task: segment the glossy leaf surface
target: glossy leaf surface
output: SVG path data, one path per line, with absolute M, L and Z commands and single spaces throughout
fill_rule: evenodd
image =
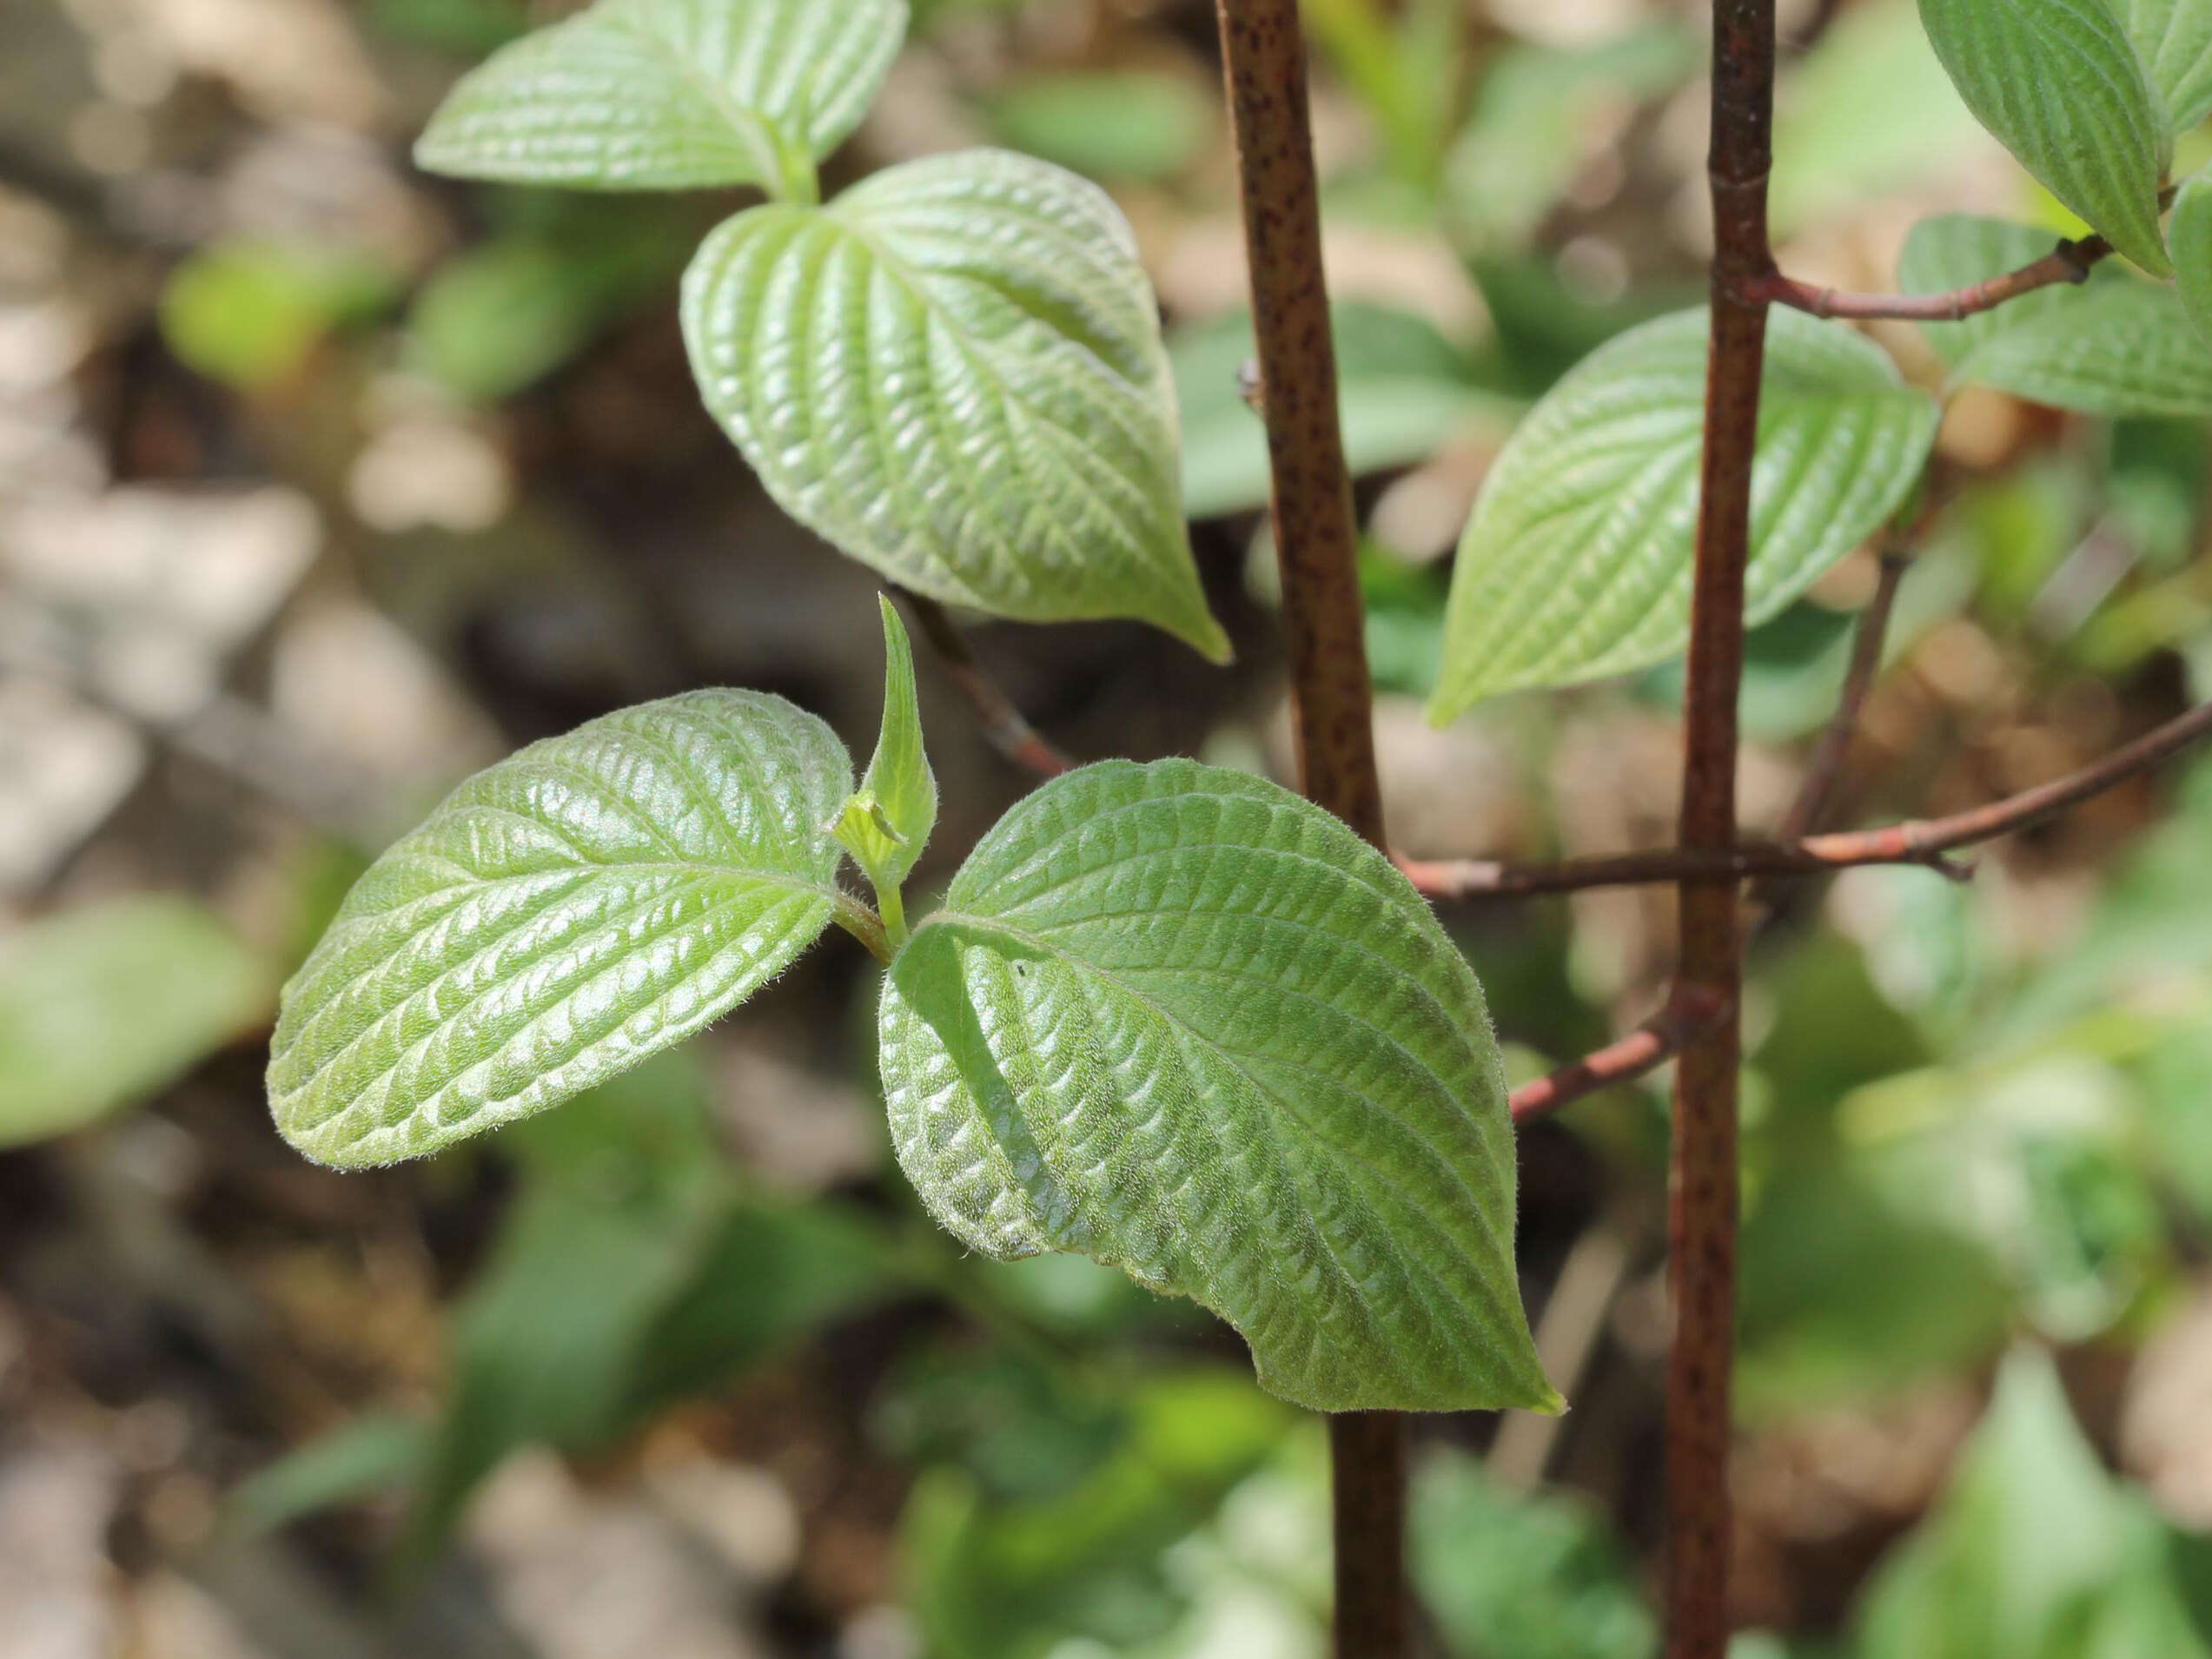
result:
M 411 1157 L 553 1105 L 707 1025 L 783 969 L 849 901 L 835 887 L 840 852 L 824 830 L 850 790 L 850 761 L 822 722 L 773 696 L 716 689 L 621 711 L 529 747 L 469 780 L 368 869 L 284 995 L 269 1066 L 269 1094 L 280 1131 L 307 1156 L 337 1166 L 374 1165 Z
M 1556 1407 L 1532 1351 L 1513 1270 L 1514 1157 L 1501 1065 L 1479 984 L 1410 884 L 1337 820 L 1272 783 L 1185 761 L 1092 765 L 1046 785 L 1020 803 L 979 843 L 947 897 L 892 964 L 879 1013 L 886 1094 L 900 1162 L 939 1221 L 969 1246 L 999 1259 L 1072 1250 L 1121 1266 L 1141 1282 L 1202 1301 L 1246 1335 L 1264 1387 L 1314 1409 Z

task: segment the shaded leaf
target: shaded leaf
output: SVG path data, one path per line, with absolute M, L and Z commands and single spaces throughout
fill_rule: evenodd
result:
M 2195 330 L 2200 346 L 2212 342 L 2212 179 L 2200 173 L 2185 182 L 2178 192 L 2172 211 L 2169 231 L 2176 271 L 2176 289 L 2184 312 Z
M 1659 318 L 1615 338 L 1562 379 L 1518 428 L 1493 466 L 1460 546 L 1449 606 L 1442 671 L 1429 711 L 1440 722 L 1504 691 L 1592 680 L 1663 661 L 1686 643 L 1706 352 L 1703 309 Z M 1746 618 L 1756 624 L 1773 615 L 1896 511 L 1911 492 L 1935 434 L 1938 410 L 1927 396 L 1903 384 L 1888 358 L 1862 335 L 1780 310 L 1770 321 L 1752 493 L 1752 552 L 1746 576 Z
M 840 852 L 822 830 L 850 790 L 849 761 L 827 726 L 777 697 L 708 690 L 625 710 L 529 747 L 463 783 L 414 832 L 385 853 L 352 890 L 332 927 L 285 990 L 268 1070 L 270 1101 L 285 1139 L 317 1161 L 357 1167 L 415 1156 L 557 1103 L 709 1024 L 783 969 L 846 904 L 835 885 Z
M 14 930 L 0 947 L 0 1147 L 24 1144 L 79 1128 L 160 1088 L 267 1016 L 274 976 L 268 965 L 202 907 L 183 898 L 149 895 L 72 909 Z
M 1519 411 L 1519 404 L 1483 382 L 1469 356 L 1417 314 L 1361 302 L 1342 302 L 1330 307 L 1339 380 L 1340 418 L 1348 464 L 1354 475 L 1421 462 L 1466 433 L 1504 429 Z M 1182 417 L 1183 509 L 1197 519 L 1267 506 L 1271 484 L 1265 431 L 1260 415 L 1243 400 L 1240 376 L 1256 352 L 1249 315 L 1240 314 L 1177 331 L 1168 344 Z
M 2196 126 L 2212 113 L 2212 4 L 2204 0 L 2114 0 L 2113 7 L 2136 47 L 2151 83 L 2162 96 L 2169 131 L 2179 134 Z
M 1964 320 L 1924 325 L 1931 340 L 1951 366 L 1951 384 L 1983 384 L 2025 399 L 2097 416 L 2212 414 L 2212 351 L 2194 329 L 2175 291 L 2142 281 L 2108 261 L 2080 285 L 2054 284 Z M 1969 215 L 1942 215 L 1915 225 L 1900 261 L 1900 285 L 1911 293 L 1943 292 L 2003 274 L 2051 251 L 2051 237 L 2031 228 Z
M 1202 594 L 1180 507 L 1175 403 L 1153 298 L 1125 221 L 1103 192 L 1060 169 L 1006 152 L 974 150 L 886 169 L 821 210 L 772 204 L 735 216 L 708 238 L 684 279 L 683 323 L 693 370 L 708 407 L 786 511 L 852 557 L 929 597 L 1033 622 L 1132 616 L 1165 628 L 1216 661 L 1229 649 Z
M 2158 224 L 2160 181 L 2172 154 L 2168 119 L 2134 44 L 2104 0 L 1919 0 L 1922 19 L 1938 56 L 1970 109 L 2056 197 L 2109 238 L 2116 248 L 2155 275 L 2172 273 Z
M 1339 821 L 1270 783 L 1183 761 L 1093 765 L 1049 783 L 1020 803 L 985 837 L 887 976 L 879 1020 L 890 1119 L 901 1163 L 938 1220 L 971 1247 L 1002 1259 L 1069 1249 L 1118 1265 L 1142 1283 L 1197 1299 L 1243 1332 L 1265 1387 L 1315 1409 L 1557 1407 L 1528 1339 L 1513 1264 L 1514 1160 L 1501 1065 L 1479 984 L 1408 882 Z
M 415 159 L 427 170 L 476 178 L 600 189 L 662 189 L 745 184 L 811 198 L 813 166 L 858 125 L 901 42 L 906 21 L 905 0 L 601 0 L 586 11 L 506 45 L 454 88 L 416 144 Z

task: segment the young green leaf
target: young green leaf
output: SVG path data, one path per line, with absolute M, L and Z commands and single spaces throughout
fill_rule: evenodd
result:
M 898 613 L 887 598 L 880 598 L 886 658 L 884 709 L 878 744 L 857 793 L 848 800 L 838 820 L 837 838 L 849 850 L 878 892 L 899 888 L 924 849 L 937 816 L 937 788 L 923 745 L 911 644 Z
M 415 159 L 424 169 L 467 177 L 598 189 L 672 189 L 750 183 L 788 200 L 814 198 L 814 166 L 848 135 L 864 113 L 904 35 L 906 0 L 600 0 L 588 10 L 504 47 L 454 87 L 416 144 Z
M 2212 0 L 2114 0 L 2113 7 L 2137 49 L 2150 81 L 2163 100 L 2169 131 L 2177 135 L 2193 129 L 2212 113 Z
M 1919 0 L 1922 19 L 1935 50 L 1970 109 L 2054 195 L 2109 238 L 2118 250 L 2156 276 L 2172 273 L 2159 227 L 2158 189 L 2172 151 L 2166 111 L 2127 32 L 2104 0 Z
M 2107 262 L 2080 285 L 2053 285 L 1960 321 L 1926 324 L 1929 337 L 1950 366 L 1950 383 L 1985 385 L 2027 400 L 2098 416 L 2212 414 L 2212 350 L 2191 327 L 2182 298 Z M 1915 225 L 1900 261 L 1900 285 L 1911 293 L 1942 292 L 1993 276 L 2050 251 L 2049 233 L 1970 215 L 1942 215 Z
M 1517 430 L 1495 460 L 1460 545 L 1449 599 L 1442 666 L 1429 714 L 1440 724 L 1483 698 L 1515 689 L 1581 682 L 1647 666 L 1674 654 L 1686 643 L 1706 352 L 1705 314 L 1702 309 L 1662 317 L 1617 337 L 1561 379 Z M 1928 396 L 1903 384 L 1886 355 L 1860 334 L 1798 314 L 1777 311 L 1770 321 L 1755 470 L 1745 613 L 1755 623 L 1773 615 L 1898 508 L 1913 487 L 1933 440 L 1939 412 Z
M 160 1088 L 266 1018 L 275 975 L 203 907 L 177 896 L 142 896 L 65 911 L 12 932 L 0 953 L 0 1147 L 25 1144 L 77 1129 Z
M 970 1246 L 1002 1259 L 1058 1249 L 1090 1254 L 1155 1288 L 1195 1297 L 1245 1334 L 1264 1387 L 1314 1409 L 1556 1408 L 1528 1338 L 1513 1267 L 1514 1159 L 1502 1068 L 1479 983 L 1410 884 L 1340 822 L 1275 784 L 1186 761 L 1092 765 L 1054 781 L 1020 803 L 979 844 L 935 914 L 893 962 L 880 1008 L 883 1076 L 901 1164 L 938 1220 Z
M 2199 344 L 2212 344 L 2212 180 L 2201 173 L 2189 178 L 2182 187 L 2174 202 L 2169 234 L 2176 268 L 2176 288 L 2184 311 L 2196 332 Z
M 774 696 L 716 689 L 639 705 L 530 746 L 463 783 L 414 832 L 385 852 L 349 894 L 330 929 L 283 993 L 268 1083 L 278 1128 L 304 1154 L 333 1166 L 368 1166 L 414 1156 L 556 1104 L 708 1025 L 779 972 L 833 919 L 852 919 L 861 908 L 836 888 L 839 851 L 823 830 L 850 790 L 850 760 L 825 724 Z
M 1228 641 L 1205 606 L 1181 511 L 1176 406 L 1153 296 L 1122 215 L 1098 188 L 1049 164 L 1003 152 L 977 149 L 886 169 L 820 210 L 772 204 L 738 215 L 712 233 L 685 276 L 682 313 L 692 364 L 706 404 L 785 509 L 851 556 L 928 596 L 1030 621 L 1132 616 L 1160 625 L 1217 661 L 1229 656 Z

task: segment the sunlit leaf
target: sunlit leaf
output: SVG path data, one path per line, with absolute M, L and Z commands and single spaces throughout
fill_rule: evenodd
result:
M 2162 277 L 2172 272 L 2158 224 L 2160 180 L 2172 155 L 2167 115 L 2128 34 L 2104 0 L 1920 0 L 1921 17 L 1938 56 L 1968 107 L 2046 188 L 2146 270 Z
M 1513 1268 L 1514 1160 L 1501 1065 L 1479 984 L 1408 882 L 1337 820 L 1270 783 L 1182 761 L 1094 765 L 1050 783 L 1018 804 L 979 844 L 936 913 L 895 961 L 881 1002 L 882 1067 L 900 1162 L 939 1221 L 971 1247 L 1002 1259 L 1069 1249 L 1116 1264 L 1142 1283 L 1195 1298 L 1244 1332 L 1265 1387 L 1316 1409 L 1557 1406 L 1530 1345 Z
M 1032 621 L 1129 615 L 1158 624 L 1218 660 L 1228 647 L 1201 594 L 1178 503 L 1175 409 L 1152 298 L 1121 215 L 1096 188 L 1046 164 L 1001 152 L 975 151 L 888 169 L 819 212 L 772 206 L 738 215 L 708 240 L 685 281 L 684 321 L 694 370 L 707 403 L 784 507 L 848 553 L 930 596 Z
M 903 623 L 888 598 L 879 599 L 886 650 L 884 700 L 878 744 L 856 795 L 847 802 L 838 821 L 837 837 L 851 853 L 878 892 L 900 886 L 925 847 L 937 813 L 937 787 L 923 746 L 911 651 Z
M 1504 691 L 1585 681 L 1650 665 L 1679 651 L 1687 638 L 1706 354 L 1705 313 L 1699 309 L 1664 317 L 1618 336 L 1562 379 L 1517 429 L 1492 468 L 1460 544 L 1451 592 L 1441 675 L 1429 711 L 1440 722 Z M 1775 614 L 1824 571 L 1880 526 L 1911 492 L 1933 440 L 1938 411 L 1926 395 L 1903 384 L 1889 358 L 1862 335 L 1798 314 L 1777 311 L 1770 321 L 1752 493 L 1752 551 L 1746 575 L 1746 617 L 1756 623 Z
M 2097 416 L 2212 414 L 2212 347 L 2195 332 L 2175 290 L 2142 281 L 2108 261 L 2080 285 L 2054 284 L 1964 320 L 1926 324 L 1928 336 L 1951 366 L 1951 383 L 1986 385 L 2023 398 Z M 1912 293 L 1944 292 L 2003 274 L 2052 251 L 2051 237 L 2028 227 L 1966 215 L 1944 215 L 1916 224 L 1900 261 L 1900 285 Z
M 744 691 L 709 690 L 627 709 L 531 746 L 467 782 L 369 869 L 284 995 L 269 1067 L 269 1093 L 279 1128 L 297 1149 L 322 1162 L 356 1167 L 414 1156 L 553 1105 L 705 1027 L 783 969 L 846 903 L 835 885 L 840 851 L 823 830 L 850 790 L 850 762 L 827 726 L 779 698 Z
M 905 0 L 600 0 L 587 10 L 505 46 L 454 87 L 416 144 L 415 159 L 425 169 L 469 177 L 599 189 L 659 189 L 752 183 L 784 195 L 812 195 L 812 164 L 832 150 L 861 119 L 904 35 Z
M 821 210 L 772 204 L 738 215 L 711 235 L 685 277 L 682 319 L 693 369 L 706 403 L 785 509 L 850 555 L 928 596 L 1028 621 L 1130 616 L 1156 624 L 1219 661 L 1229 650 L 1202 595 L 1181 511 L 1174 399 L 1154 301 L 1125 221 L 1097 187 L 1048 164 L 1004 152 L 977 149 L 886 169 Z
M 181 897 L 145 896 L 73 909 L 12 931 L 0 945 L 0 1147 L 23 1144 L 76 1129 L 161 1087 L 267 1016 L 274 976 L 268 966 L 203 908 Z
M 211 378 L 250 392 L 272 389 L 300 373 L 322 340 L 344 326 L 372 316 L 392 302 L 400 288 L 394 273 L 364 253 L 265 241 L 242 241 L 203 245 L 179 264 L 161 294 L 159 318 L 163 337 L 181 361 Z

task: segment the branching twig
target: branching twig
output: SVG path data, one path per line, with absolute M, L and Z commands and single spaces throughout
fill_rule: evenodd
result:
M 1911 559 L 1900 540 L 1891 539 L 1881 547 L 1878 585 L 1857 620 L 1851 658 L 1836 707 L 1808 757 L 1798 793 L 1777 825 L 1776 839 L 1786 844 L 1799 842 L 1813 830 L 1826 810 L 1856 734 L 1859 716 L 1881 668 L 1889 626 L 1899 587 Z
M 1925 295 L 1850 292 L 1814 286 L 1771 270 L 1752 274 L 1738 286 L 1738 296 L 1747 302 L 1780 304 L 1823 318 L 1931 321 L 1957 321 L 1996 308 L 2011 300 L 2050 286 L 2081 284 L 2095 266 L 2115 252 L 2109 241 L 2099 235 L 2082 239 L 2060 241 L 2051 253 L 2014 270 L 1951 291 Z M 2171 204 L 2175 188 L 2168 187 L 2159 197 L 2162 208 Z
M 951 618 L 938 602 L 904 589 L 896 589 L 933 650 L 944 671 L 975 709 L 988 742 L 1010 763 L 1039 777 L 1050 778 L 1074 769 L 1077 763 L 1040 735 L 986 671 Z
M 1528 1124 L 1594 1092 L 1639 1078 L 1679 1053 L 1685 1044 L 1717 1026 L 1729 1013 L 1729 1004 L 1708 988 L 1677 982 L 1662 1009 L 1618 1041 L 1513 1090 L 1509 1098 L 1510 1114 L 1517 1126 Z
M 1372 684 L 1366 658 L 1351 485 L 1339 426 L 1337 382 L 1321 245 L 1319 201 L 1297 0 L 1217 0 L 1270 463 L 1272 519 L 1283 594 L 1282 613 L 1302 790 L 1379 849 L 1386 846 L 1373 734 Z M 1337 1653 L 1344 1659 L 1401 1659 L 1409 1643 L 1404 1555 L 1407 1439 L 1403 1418 L 1388 1412 L 1348 1412 L 1330 1417 Z

